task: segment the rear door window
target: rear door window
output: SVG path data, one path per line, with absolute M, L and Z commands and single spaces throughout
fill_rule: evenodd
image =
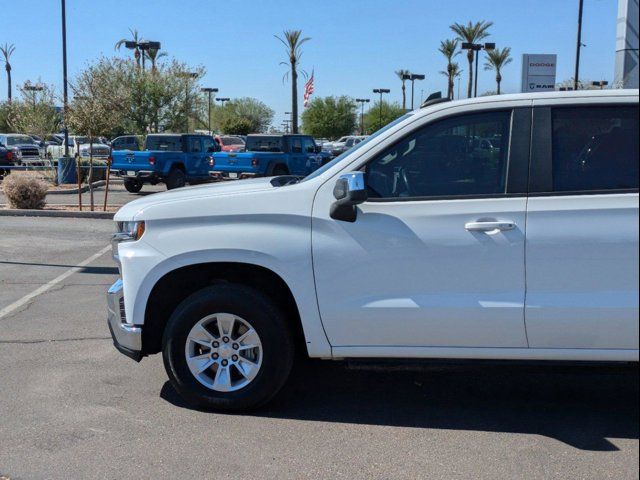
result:
M 639 189 L 639 150 L 638 131 L 639 127 L 638 106 L 589 106 L 585 107 L 555 108 L 552 111 L 552 154 L 553 188 L 554 192 L 577 192 Z

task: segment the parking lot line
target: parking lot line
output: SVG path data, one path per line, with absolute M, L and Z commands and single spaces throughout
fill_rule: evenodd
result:
M 72 267 L 57 277 L 36 289 L 15 302 L 0 310 L 0 319 L 10 314 L 24 305 L 36 297 L 46 292 L 56 285 L 75 273 L 76 273 L 89 264 L 103 255 L 111 249 L 111 245 L 105 247 L 80 263 L 76 266 Z

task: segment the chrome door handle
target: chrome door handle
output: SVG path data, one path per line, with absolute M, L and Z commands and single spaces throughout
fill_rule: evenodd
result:
M 512 230 L 516 228 L 516 223 L 507 221 L 500 222 L 486 221 L 480 221 L 476 222 L 469 222 L 465 224 L 465 230 L 470 231 L 480 232 L 503 231 Z

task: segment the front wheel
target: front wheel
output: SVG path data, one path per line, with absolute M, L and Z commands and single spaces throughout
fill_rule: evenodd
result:
M 182 302 L 170 318 L 163 337 L 163 361 L 172 385 L 183 398 L 197 407 L 220 411 L 240 411 L 258 407 L 269 401 L 283 386 L 289 374 L 293 361 L 294 347 L 291 333 L 284 316 L 271 299 L 260 292 L 242 285 L 224 284 L 205 288 L 195 293 Z
M 141 190 L 143 185 L 141 181 L 137 179 L 125 179 L 124 181 L 124 185 L 126 190 L 131 193 L 137 193 Z

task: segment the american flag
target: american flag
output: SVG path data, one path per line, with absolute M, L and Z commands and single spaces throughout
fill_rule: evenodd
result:
M 314 73 L 312 70 L 312 74 L 309 79 L 305 84 L 304 95 L 304 107 L 308 107 L 309 101 L 310 96 L 314 93 Z

